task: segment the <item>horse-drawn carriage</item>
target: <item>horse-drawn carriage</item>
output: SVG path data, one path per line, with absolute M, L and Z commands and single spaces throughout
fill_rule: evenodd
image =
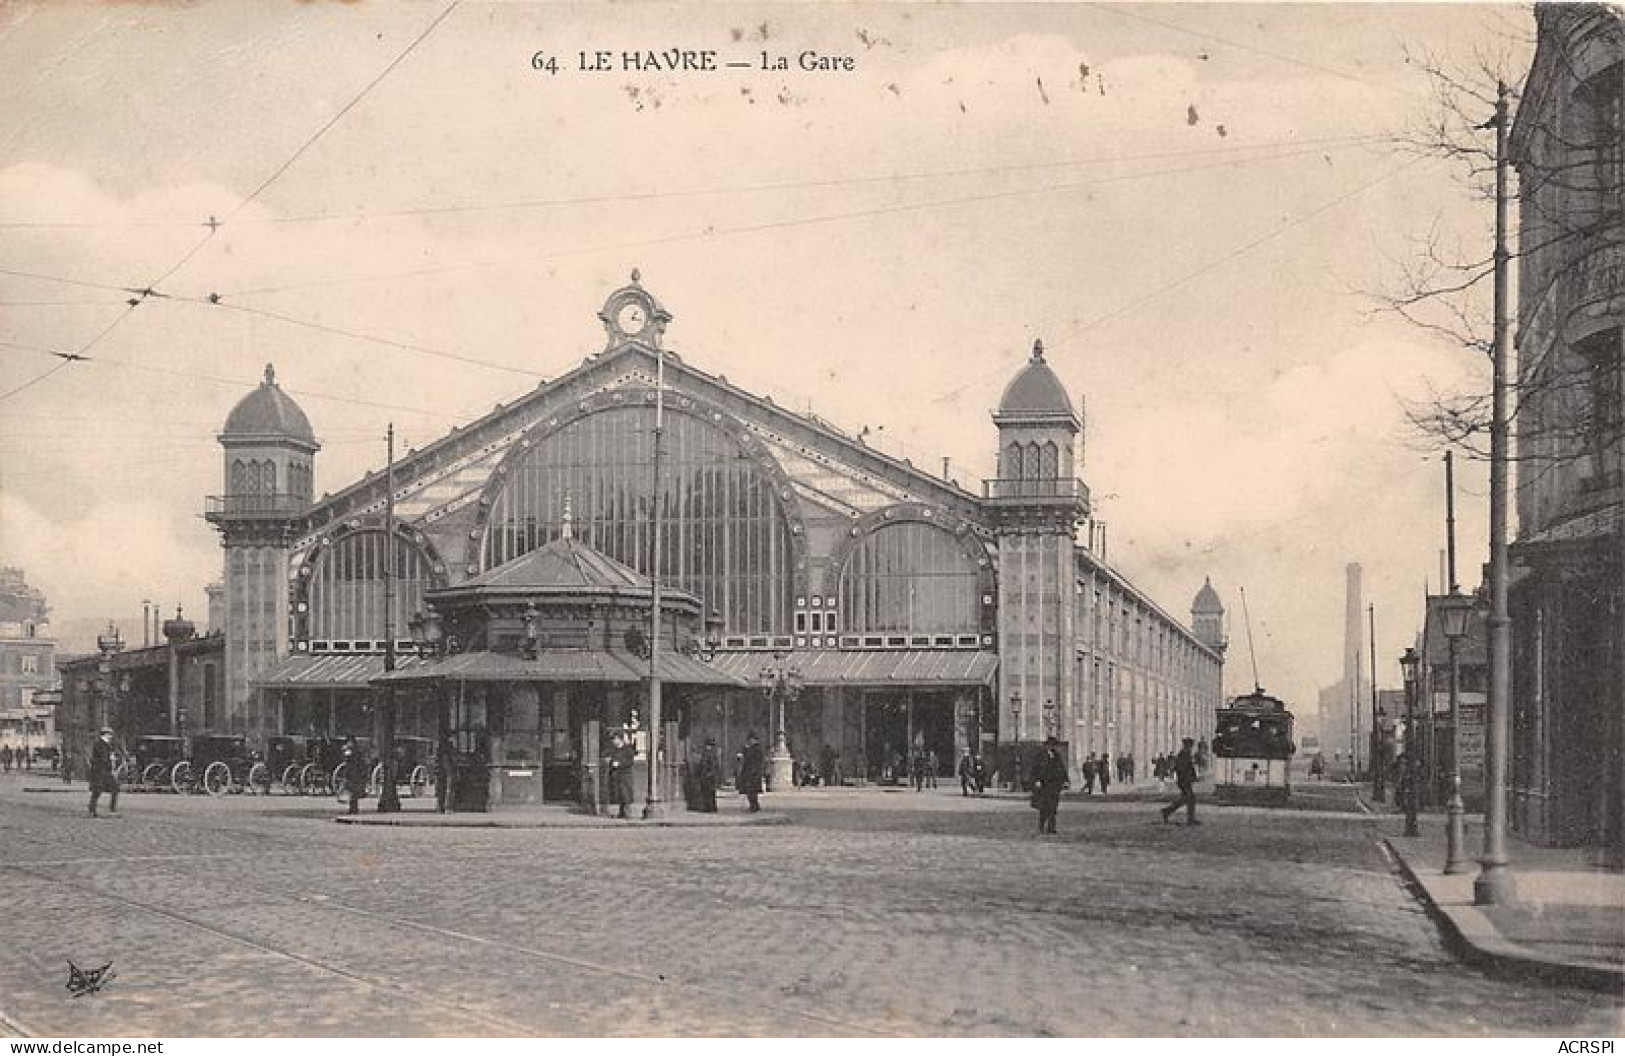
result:
M 171 736 L 143 736 L 136 738 L 133 747 L 133 780 L 139 780 L 141 786 L 151 789 L 173 786 L 172 776 L 176 765 L 187 758 L 186 738 Z
M 395 755 L 394 780 L 397 786 L 406 786 L 408 795 L 414 797 L 424 794 L 433 780 L 435 742 L 428 738 L 396 736 L 394 740 Z M 381 794 L 383 782 L 383 765 L 380 759 L 370 770 L 369 794 Z
M 270 769 L 257 753 L 250 749 L 245 736 L 198 734 L 189 739 L 186 758 L 175 763 L 171 771 L 171 783 L 176 792 L 204 791 L 216 796 L 239 791 L 255 794 L 269 794 L 271 780 Z

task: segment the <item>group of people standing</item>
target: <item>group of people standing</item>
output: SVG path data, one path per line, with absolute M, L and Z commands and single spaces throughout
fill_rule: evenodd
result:
M 0 748 L 0 769 L 8 773 L 15 765 L 18 770 L 33 768 L 33 755 L 28 749 L 21 747 L 14 750 L 8 745 Z
M 1109 751 L 1098 755 L 1091 753 L 1080 766 L 1085 794 L 1093 794 L 1097 784 L 1102 795 L 1107 794 L 1114 778 L 1118 783 L 1131 784 L 1134 779 L 1134 760 L 1131 753 L 1126 753 L 1114 759 Z

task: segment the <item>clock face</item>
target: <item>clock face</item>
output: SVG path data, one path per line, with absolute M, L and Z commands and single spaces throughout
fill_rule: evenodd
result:
M 622 306 L 615 315 L 616 323 L 623 334 L 634 335 L 641 333 L 646 327 L 648 320 L 648 313 L 642 305 L 635 302 L 631 302 Z

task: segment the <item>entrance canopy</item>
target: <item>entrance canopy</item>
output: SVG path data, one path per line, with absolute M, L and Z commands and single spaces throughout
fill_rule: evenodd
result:
M 999 663 L 996 654 L 982 651 L 894 650 L 799 650 L 789 654 L 786 663 L 797 668 L 806 686 L 900 687 L 911 686 L 974 686 L 991 684 Z M 717 656 L 714 667 L 735 677 L 740 682 L 755 686 L 769 655 L 757 652 L 736 652 Z
M 318 656 L 302 655 L 290 656 L 278 662 L 250 681 L 257 688 L 280 689 L 365 688 L 371 681 L 384 673 L 384 656 L 380 654 L 335 654 Z M 400 673 L 421 668 L 427 662 L 409 654 L 397 658 L 396 667 Z
M 372 681 L 379 684 L 419 684 L 430 681 L 588 683 L 637 684 L 648 677 L 648 661 L 635 655 L 606 650 L 569 649 L 540 651 L 533 659 L 522 655 L 484 651 L 454 654 L 438 661 L 374 675 Z M 737 687 L 746 684 L 730 673 L 683 654 L 663 652 L 658 659 L 657 672 L 664 683 Z

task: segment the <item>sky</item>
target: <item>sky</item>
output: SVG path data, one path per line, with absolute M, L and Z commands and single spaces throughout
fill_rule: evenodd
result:
M 1182 617 L 1206 576 L 1232 612 L 1229 690 L 1252 688 L 1240 591 L 1245 588 L 1260 683 L 1303 706 L 1341 674 L 1344 566 L 1359 561 L 1376 615 L 1380 682 L 1394 685 L 1444 545 L 1442 449 L 1409 426 L 1405 408 L 1432 392 L 1486 384 L 1482 358 L 1380 310 L 1424 237 L 1482 256 L 1493 217 L 1450 164 L 1403 147 L 1434 108 L 1424 55 L 1451 66 L 1527 68 L 1533 18 L 1518 5 L 731 5 L 491 3 L 0 3 L 0 7 L 0 367 L 0 558 L 46 592 L 69 648 L 109 617 L 138 639 L 143 599 L 199 614 L 222 560 L 202 499 L 222 491 L 218 428 L 271 361 L 319 433 L 316 491 L 336 491 L 384 461 L 386 425 L 417 447 L 577 365 L 604 344 L 597 309 L 634 269 L 674 316 L 665 344 L 695 366 L 855 433 L 867 425 L 877 446 L 977 488 L 995 465 L 991 410 L 1036 338 L 1086 414 L 1083 475 L 1107 526 L 1109 559 L 1165 609 Z M 1462 583 L 1473 586 L 1485 552 L 1487 468 L 1467 462 L 1457 472 Z M 625 69 L 626 53 L 709 51 L 720 69 Z

